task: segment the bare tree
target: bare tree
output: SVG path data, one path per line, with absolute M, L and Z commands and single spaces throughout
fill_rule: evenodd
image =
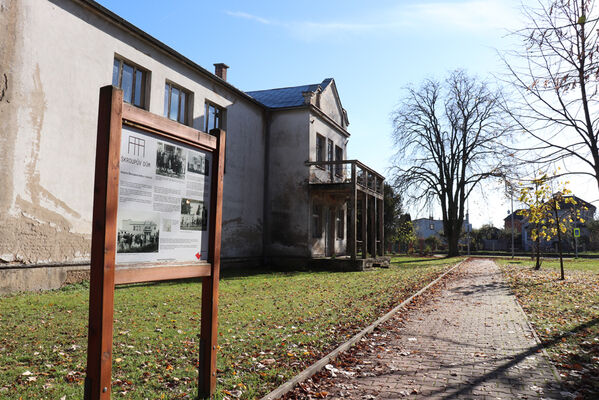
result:
M 519 126 L 532 140 L 515 150 L 524 150 L 523 159 L 534 164 L 551 164 L 576 159 L 577 163 L 563 164 L 569 171 L 565 174 L 578 174 L 589 175 L 595 178 L 599 188 L 599 152 L 598 141 L 599 119 L 598 97 L 599 69 L 599 52 L 598 11 L 594 0 L 538 0 L 537 7 L 522 6 L 527 27 L 513 33 L 522 43 L 523 49 L 505 54 L 504 61 L 509 71 L 508 78 L 516 92 L 508 111 Z
M 458 242 L 462 229 L 465 211 L 465 201 L 476 186 L 483 180 L 492 176 L 502 176 L 505 166 L 504 146 L 500 143 L 509 136 L 510 130 L 500 104 L 500 95 L 492 91 L 487 84 L 469 76 L 463 70 L 456 70 L 443 82 L 426 79 L 419 88 L 408 88 L 406 97 L 393 114 L 393 136 L 396 152 L 393 169 L 395 185 L 406 198 L 418 202 L 438 201 L 441 205 L 444 233 L 448 243 L 450 257 L 458 254 Z

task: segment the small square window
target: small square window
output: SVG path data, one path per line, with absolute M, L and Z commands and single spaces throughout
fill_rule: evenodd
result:
M 145 108 L 146 86 L 147 76 L 148 72 L 132 64 L 121 59 L 115 58 L 113 65 L 113 72 L 112 85 L 123 90 L 123 101 L 141 108 Z
M 189 119 L 190 102 L 191 96 L 190 92 L 180 87 L 166 81 L 165 88 L 164 111 L 164 116 L 170 119 L 189 126 Z

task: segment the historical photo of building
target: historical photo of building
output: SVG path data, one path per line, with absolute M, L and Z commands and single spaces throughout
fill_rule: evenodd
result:
M 207 176 L 209 175 L 209 165 L 206 158 L 204 154 L 193 151 L 188 151 L 188 161 L 187 168 L 189 172 L 190 172 Z
M 158 213 L 123 210 L 119 210 L 119 216 L 117 238 L 117 253 L 147 253 L 158 252 L 159 246 L 159 229 L 160 219 Z
M 180 230 L 196 230 L 207 231 L 207 211 L 203 204 L 205 202 L 191 199 L 182 198 L 181 205 L 181 211 Z
M 185 177 L 185 162 L 186 164 L 185 153 L 181 147 L 158 141 L 156 167 L 156 173 L 160 175 L 177 178 L 181 179 Z

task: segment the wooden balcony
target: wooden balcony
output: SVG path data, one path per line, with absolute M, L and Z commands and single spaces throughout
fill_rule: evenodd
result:
M 384 176 L 356 160 L 344 160 L 342 161 L 327 161 L 305 162 L 309 169 L 309 188 L 311 193 L 323 193 L 334 197 L 347 204 L 347 255 L 353 262 L 359 257 L 364 260 L 377 260 L 384 255 L 384 201 Z
M 335 192 L 349 192 L 356 190 L 366 193 L 378 199 L 383 199 L 383 189 L 384 177 L 372 169 L 357 160 L 345 160 L 341 161 L 325 161 L 305 162 L 309 169 L 309 184 L 314 186 L 310 189 L 318 189 Z

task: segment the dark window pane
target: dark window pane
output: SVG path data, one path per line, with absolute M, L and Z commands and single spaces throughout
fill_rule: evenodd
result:
M 179 117 L 178 121 L 181 123 L 185 123 L 186 109 L 186 93 L 183 91 L 181 91 L 180 104 L 180 108 Z
M 164 117 L 168 117 L 169 98 L 169 94 L 170 86 L 171 85 L 167 84 L 165 86 L 164 106 Z
M 133 67 L 123 63 L 123 68 L 121 85 L 121 89 L 123 89 L 123 99 L 125 102 L 132 103 L 133 81 Z
M 113 66 L 113 70 L 112 85 L 116 87 L 119 87 L 119 80 L 120 64 L 120 60 L 115 59 L 114 62 Z
M 171 92 L 170 109 L 169 118 L 176 121 L 178 120 L 179 98 L 179 91 L 177 88 L 173 87 L 171 88 Z
M 134 105 L 141 107 L 142 105 L 142 96 L 143 72 L 138 70 L 136 71 L 135 82 L 135 98 Z

